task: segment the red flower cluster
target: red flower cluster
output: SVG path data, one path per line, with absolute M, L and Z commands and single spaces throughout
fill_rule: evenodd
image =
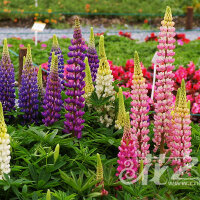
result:
M 183 78 L 186 82 L 187 98 L 187 99 L 191 101 L 191 105 L 192 110 L 191 110 L 193 114 L 195 114 L 200 113 L 200 68 L 199 70 L 195 70 L 195 66 L 193 62 L 191 62 L 188 64 L 188 68 L 184 68 L 183 66 L 180 66 L 178 70 L 175 73 L 175 86 L 176 90 L 181 85 L 181 81 Z
M 135 40 L 131 38 L 131 33 L 127 32 L 119 31 L 119 35 L 122 36 L 126 37 L 132 40 Z
M 158 41 L 158 37 L 154 34 L 156 33 L 151 33 L 149 37 L 148 35 L 145 39 L 146 42 L 151 41 Z
M 177 34 L 176 34 L 175 38 L 179 44 L 179 41 L 181 41 L 186 44 L 190 42 L 190 40 L 185 37 L 185 34 L 181 33 Z
M 99 33 L 93 34 L 96 36 L 101 37 L 99 36 L 104 35 L 104 32 Z

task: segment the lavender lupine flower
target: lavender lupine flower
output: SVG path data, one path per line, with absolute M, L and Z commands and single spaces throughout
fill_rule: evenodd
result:
M 168 150 L 165 149 L 165 144 L 169 144 L 171 128 L 172 126 L 172 117 L 171 113 L 173 109 L 173 94 L 172 94 L 174 82 L 173 79 L 174 75 L 172 71 L 174 67 L 173 64 L 174 60 L 173 57 L 175 53 L 173 50 L 175 47 L 174 43 L 175 41 L 174 37 L 175 33 L 174 23 L 172 20 L 172 15 L 170 7 L 167 7 L 164 19 L 161 23 L 162 25 L 160 28 L 161 32 L 159 34 L 160 38 L 159 39 L 159 43 L 158 47 L 159 51 L 157 52 L 158 58 L 156 62 L 158 63 L 157 70 L 158 72 L 156 77 L 157 79 L 156 84 L 157 88 L 155 92 L 155 100 L 156 98 L 155 106 L 155 110 L 156 114 L 154 116 L 154 135 L 153 142 L 155 143 L 154 148 L 155 153 L 159 148 L 161 154 L 165 154 Z
M 54 33 L 53 38 L 53 42 L 52 47 L 48 61 L 48 71 L 50 72 L 51 65 L 52 55 L 53 51 L 58 57 L 58 68 L 59 78 L 60 76 L 62 87 L 64 83 L 64 60 L 61 49 L 60 49 L 56 35 Z
M 63 103 L 61 99 L 61 82 L 58 73 L 58 57 L 54 55 L 56 54 L 53 51 L 52 56 L 51 67 L 50 72 L 47 78 L 46 92 L 44 98 L 43 104 L 44 112 L 42 112 L 44 119 L 42 120 L 45 125 L 47 126 L 51 125 L 55 122 L 60 118 L 60 114 L 59 113 L 61 110 L 62 103 Z
M 69 51 L 68 56 L 72 58 L 67 61 L 70 66 L 66 67 L 68 72 L 66 76 L 67 82 L 65 85 L 68 88 L 66 94 L 69 98 L 65 99 L 66 104 L 65 108 L 67 112 L 68 113 L 64 116 L 66 117 L 66 121 L 64 123 L 64 132 L 67 133 L 72 133 L 72 135 L 78 138 L 81 138 L 82 134 L 83 125 L 84 121 L 82 117 L 84 113 L 83 109 L 85 105 L 84 101 L 85 101 L 84 97 L 83 96 L 85 92 L 84 93 L 85 81 L 84 82 L 85 74 L 85 65 L 84 60 L 85 56 L 83 52 L 85 51 L 84 43 L 85 45 L 85 43 L 82 37 L 80 26 L 80 23 L 78 17 L 75 20 L 75 26 L 74 30 L 73 39 L 71 40 L 71 44 L 73 45 L 69 46 L 70 53 Z
M 14 68 L 12 63 L 11 62 L 7 44 L 7 39 L 4 39 L 4 43 L 2 57 L 0 65 L 0 100 L 2 103 L 3 108 L 4 112 L 14 110 L 15 102 L 15 90 L 14 86 L 15 86 Z
M 90 38 L 87 52 L 86 56 L 88 57 L 89 64 L 92 77 L 92 81 L 95 82 L 96 78 L 97 71 L 99 66 L 99 61 L 96 49 L 95 48 L 95 41 L 93 29 L 91 26 Z
M 38 93 L 37 76 L 37 72 L 35 67 L 33 66 L 31 53 L 31 49 L 30 45 L 28 45 L 26 59 L 25 64 L 23 67 L 21 81 L 21 85 L 19 89 L 19 107 L 21 108 L 21 112 L 24 112 L 23 116 L 24 122 L 29 122 L 33 123 L 36 122 L 37 124 L 38 112 L 38 103 L 39 105 L 38 97 Z

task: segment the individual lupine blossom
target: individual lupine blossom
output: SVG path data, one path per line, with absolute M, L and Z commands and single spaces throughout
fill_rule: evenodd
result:
M 48 61 L 48 72 L 50 72 L 51 65 L 52 55 L 53 51 L 58 57 L 58 70 L 59 76 L 61 80 L 62 87 L 63 89 L 64 81 L 64 60 L 61 49 L 60 49 L 58 41 L 56 36 L 54 33 L 53 38 L 53 42 L 52 47 Z
M 33 65 L 30 45 L 28 45 L 26 59 L 25 64 L 23 67 L 21 79 L 21 85 L 19 89 L 19 107 L 21 108 L 21 112 L 24 112 L 23 116 L 24 122 L 38 123 L 38 103 L 39 105 L 38 94 L 37 75 L 37 73 L 36 69 Z
M 44 90 L 43 86 L 42 73 L 42 69 L 40 64 L 38 71 L 37 78 L 37 82 L 38 86 L 39 96 L 43 97 L 44 91 L 42 90 Z
M 116 129 L 120 129 L 124 127 L 124 125 L 126 113 L 124 102 L 124 98 L 123 96 L 122 89 L 120 86 L 119 91 L 119 95 L 118 93 L 119 98 L 118 111 L 117 119 L 116 119 L 115 123 L 115 127 Z
M 107 192 L 104 188 L 104 184 L 103 171 L 103 167 L 100 156 L 97 152 L 97 166 L 96 170 L 97 168 L 96 174 L 96 178 L 97 182 L 96 187 L 102 186 L 101 187 L 101 196 L 108 195 L 108 190 Z
M 102 34 L 100 37 L 99 47 L 100 51 L 100 57 L 101 57 L 97 74 L 96 80 L 96 84 L 95 89 L 96 87 L 96 93 L 99 99 L 101 97 L 105 98 L 110 97 L 111 97 L 106 105 L 103 105 L 98 111 L 102 112 L 104 114 L 100 116 L 100 122 L 108 127 L 111 125 L 112 125 L 115 115 L 114 111 L 114 107 L 115 93 L 113 85 L 112 86 L 113 80 L 112 72 L 110 69 L 109 62 L 108 64 L 107 58 L 105 53 L 104 44 L 104 37 Z
M 93 83 L 90 69 L 88 61 L 88 57 L 85 57 L 84 64 L 85 62 L 85 79 L 84 77 L 85 85 L 84 90 L 85 92 L 84 97 L 86 100 L 90 97 L 92 92 L 94 91 L 94 87 Z
M 117 161 L 119 165 L 118 166 L 116 176 L 120 176 L 124 179 L 132 179 L 134 182 L 134 180 L 137 176 L 138 163 L 137 160 L 137 153 L 135 140 L 132 133 L 131 134 L 131 130 L 129 114 L 127 111 L 125 120 L 124 131 L 123 136 L 121 141 L 121 145 L 119 146 L 118 161 Z
M 191 124 L 190 115 L 190 101 L 187 102 L 186 96 L 185 83 L 185 82 L 183 78 L 181 85 L 181 87 L 178 100 L 177 105 L 175 108 L 174 115 L 174 122 L 172 130 L 173 134 L 171 136 L 171 140 L 170 147 L 171 153 L 170 157 L 172 160 L 172 165 L 175 166 L 174 171 L 177 172 L 177 171 L 181 174 L 183 174 L 183 167 L 188 167 L 192 159 L 190 155 L 192 151 L 191 146 L 191 129 L 190 122 Z
M 142 159 L 143 161 L 144 166 L 147 162 L 146 157 L 149 152 L 149 148 L 150 144 L 148 144 L 149 139 L 150 139 L 148 135 L 149 131 L 148 127 L 149 125 L 149 117 L 147 113 L 149 112 L 149 105 L 148 101 L 149 97 L 147 95 L 148 92 L 147 87 L 148 87 L 143 76 L 138 54 L 139 53 L 135 52 L 134 61 L 135 64 L 134 67 L 133 83 L 132 87 L 131 96 L 132 100 L 131 105 L 131 116 L 130 114 L 131 120 L 132 132 L 134 139 L 135 137 L 137 151 L 138 161 L 139 166 Z
M 58 121 L 61 115 L 58 113 L 61 111 L 62 103 L 63 103 L 61 97 L 61 81 L 59 77 L 58 70 L 58 58 L 53 52 L 52 55 L 51 67 L 50 72 L 47 78 L 46 92 L 44 97 L 43 104 L 44 112 L 42 112 L 43 118 L 44 116 L 43 123 L 47 126 L 51 125 L 55 122 Z
M 67 133 L 72 133 L 72 135 L 78 138 L 81 138 L 82 134 L 82 130 L 84 127 L 83 122 L 84 124 L 84 120 L 83 118 L 84 112 L 83 110 L 85 105 L 84 102 L 85 100 L 83 96 L 85 92 L 84 90 L 85 84 L 84 77 L 85 79 L 85 63 L 83 62 L 85 57 L 84 53 L 85 49 L 85 43 L 82 37 L 82 35 L 80 27 L 80 23 L 78 18 L 76 18 L 75 21 L 75 26 L 74 30 L 73 39 L 71 40 L 71 44 L 73 45 L 69 46 L 70 53 L 69 51 L 68 55 L 71 59 L 68 60 L 67 72 L 68 72 L 66 76 L 67 81 L 65 85 L 68 89 L 67 88 L 66 95 L 70 97 L 65 99 L 66 104 L 65 108 L 67 112 L 65 115 L 66 119 L 64 123 L 64 132 Z
M 4 118 L 2 104 L 0 101 L 0 180 L 4 179 L 3 178 L 3 175 L 4 173 L 7 174 L 10 172 L 10 158 L 11 160 L 10 151 L 10 137 L 7 133 L 7 127 L 5 123 Z
M 159 34 L 160 40 L 159 38 L 159 43 L 158 47 L 159 51 L 157 52 L 158 58 L 156 61 L 158 63 L 157 68 L 157 76 L 155 96 L 155 105 L 154 126 L 154 135 L 153 142 L 155 143 L 153 152 L 156 152 L 159 148 L 161 154 L 165 154 L 167 152 L 165 149 L 165 144 L 167 143 L 171 129 L 172 117 L 171 113 L 173 109 L 173 96 L 172 92 L 174 89 L 173 85 L 174 85 L 173 77 L 174 77 L 172 70 L 174 68 L 173 64 L 174 60 L 173 57 L 175 53 L 173 52 L 175 39 L 174 40 L 175 32 L 174 23 L 172 20 L 172 16 L 170 7 L 167 7 L 164 19 L 161 23 L 162 25 L 160 28 L 161 32 Z
M 91 26 L 90 38 L 87 52 L 86 57 L 87 55 L 88 59 L 90 68 L 93 82 L 95 82 L 96 78 L 97 71 L 99 66 L 99 61 L 97 53 L 95 46 L 95 41 L 93 29 Z
M 4 41 L 2 57 L 0 64 L 0 100 L 2 103 L 4 112 L 14 110 L 15 102 L 15 84 L 14 69 L 13 65 L 11 62 L 11 61 L 8 49 L 7 40 L 8 39 L 4 39 Z

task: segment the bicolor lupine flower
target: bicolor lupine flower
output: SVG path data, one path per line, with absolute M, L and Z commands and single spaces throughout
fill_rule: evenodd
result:
M 103 171 L 103 167 L 100 156 L 97 152 L 97 166 L 96 170 L 97 168 L 96 174 L 96 178 L 97 182 L 96 187 L 97 187 L 99 188 L 101 192 L 101 196 L 108 195 L 108 190 L 107 192 L 104 188 L 104 182 Z
M 187 102 L 186 95 L 185 82 L 183 78 L 181 85 L 181 88 L 179 93 L 179 97 L 177 101 L 177 106 L 175 107 L 174 114 L 174 122 L 172 130 L 173 134 L 171 137 L 170 147 L 171 153 L 170 157 L 172 160 L 172 165 L 176 167 L 174 169 L 175 173 L 177 170 L 181 175 L 184 172 L 183 167 L 188 167 L 192 159 L 190 155 L 192 151 L 191 146 L 191 129 L 190 122 L 191 124 L 190 115 L 190 101 Z
M 42 76 L 42 69 L 40 64 L 37 75 L 37 80 L 38 88 L 39 96 L 43 97 L 44 93 L 43 83 Z
M 51 64 L 52 56 L 53 51 L 57 57 L 58 55 L 58 70 L 59 76 L 61 80 L 62 87 L 63 89 L 64 79 L 64 60 L 61 49 L 60 49 L 58 41 L 56 36 L 54 33 L 53 38 L 53 42 L 52 47 L 48 61 L 48 70 L 46 71 L 50 72 Z
M 137 151 L 138 161 L 139 159 L 138 165 L 142 159 L 144 164 L 148 161 L 144 160 L 149 152 L 149 146 L 148 142 L 150 138 L 148 137 L 149 129 L 148 130 L 149 122 L 149 117 L 147 114 L 149 110 L 149 105 L 148 101 L 149 97 L 147 95 L 148 92 L 147 87 L 148 87 L 143 76 L 138 54 L 139 53 L 135 52 L 134 61 L 134 69 L 133 82 L 131 94 L 132 101 L 131 104 L 131 120 L 132 132 L 134 139 L 135 137 Z
M 43 123 L 47 126 L 51 125 L 55 122 L 58 121 L 61 115 L 59 113 L 61 110 L 62 103 L 63 103 L 61 99 L 61 81 L 59 77 L 58 70 L 58 57 L 54 55 L 54 51 L 52 54 L 52 56 L 51 67 L 50 72 L 47 78 L 46 92 L 44 97 L 43 104 L 44 112 L 42 112 L 43 118 L 44 116 Z
M 115 115 L 114 111 L 114 107 L 115 93 L 113 85 L 112 86 L 113 80 L 112 72 L 110 69 L 109 62 L 108 64 L 107 58 L 105 53 L 104 44 L 104 37 L 102 34 L 100 37 L 99 47 L 100 49 L 100 57 L 101 57 L 97 74 L 96 82 L 96 86 L 95 87 L 98 98 L 103 97 L 103 98 L 110 97 L 109 102 L 105 105 L 102 106 L 99 111 L 103 113 L 102 117 L 101 115 L 100 118 L 100 122 L 106 125 L 106 127 L 110 127 L 108 126 L 112 125 Z
M 15 86 L 14 68 L 10 58 L 9 52 L 8 50 L 7 39 L 4 39 L 4 41 L 2 57 L 0 65 L 0 100 L 2 103 L 4 112 L 14 110 L 15 102 L 15 90 L 14 86 Z
M 11 160 L 10 151 L 10 137 L 7 133 L 7 127 L 5 123 L 4 118 L 2 104 L 0 101 L 0 180 L 4 179 L 3 178 L 3 175 L 4 173 L 7 174 L 10 172 L 10 158 Z
M 85 80 L 85 85 L 84 89 L 85 93 L 84 95 L 85 99 L 88 99 L 91 95 L 91 94 L 94 90 L 94 85 L 93 85 L 91 73 L 88 61 L 88 59 L 86 56 L 84 61 L 85 65 L 85 75 L 84 82 Z
M 168 143 L 169 135 L 171 130 L 172 122 L 172 117 L 171 113 L 173 109 L 173 96 L 172 92 L 174 89 L 174 83 L 173 79 L 174 75 L 172 72 L 174 59 L 172 58 L 175 54 L 173 50 L 175 47 L 174 43 L 175 41 L 174 37 L 175 33 L 174 23 L 172 20 L 171 8 L 167 7 L 164 19 L 161 23 L 162 25 L 160 28 L 161 32 L 159 34 L 160 40 L 159 38 L 159 43 L 158 47 L 159 51 L 157 52 L 158 58 L 156 62 L 158 63 L 157 68 L 157 76 L 155 96 L 155 105 L 154 126 L 154 135 L 153 142 L 155 143 L 154 148 L 154 153 L 159 149 L 161 154 L 166 153 L 165 144 Z
M 83 62 L 85 57 L 84 53 L 85 49 L 85 43 L 82 37 L 82 35 L 80 27 L 80 23 L 78 18 L 76 18 L 75 21 L 75 26 L 74 31 L 73 38 L 71 41 L 72 45 L 68 47 L 70 51 L 67 55 L 71 58 L 67 61 L 69 65 L 67 68 L 67 72 L 68 72 L 66 76 L 67 81 L 64 85 L 68 88 L 65 95 L 70 96 L 66 99 L 65 100 L 66 104 L 65 108 L 67 112 L 65 115 L 66 119 L 64 123 L 64 132 L 67 133 L 72 133 L 72 135 L 78 138 L 81 138 L 82 134 L 82 130 L 84 126 L 83 124 L 84 122 L 83 118 L 84 112 L 83 110 L 85 105 L 84 102 L 85 100 L 83 96 L 85 92 L 84 90 L 85 84 L 84 77 L 85 79 L 85 63 Z
M 97 71 L 99 66 L 99 61 L 96 49 L 95 48 L 95 41 L 93 29 L 91 26 L 90 38 L 87 52 L 86 57 L 87 55 L 88 59 L 90 68 L 93 82 L 95 82 L 96 78 Z
M 25 64 L 23 67 L 21 81 L 21 85 L 19 89 L 19 107 L 21 108 L 21 112 L 24 112 L 23 117 L 24 121 L 33 123 L 38 121 L 38 103 L 39 105 L 38 96 L 38 92 L 37 77 L 37 73 L 36 69 L 33 65 L 30 45 L 28 45 L 26 59 Z
M 119 95 L 118 93 L 119 98 L 118 111 L 117 118 L 115 122 L 115 127 L 116 129 L 120 129 L 124 127 L 124 125 L 126 113 L 124 102 L 124 98 L 123 96 L 122 89 L 120 86 L 119 91 Z
M 135 139 L 133 137 L 133 133 L 132 135 L 131 130 L 129 114 L 127 111 L 125 120 L 124 131 L 123 136 L 121 141 L 121 145 L 119 146 L 118 161 L 119 167 L 118 165 L 116 176 L 118 176 L 124 179 L 126 179 L 130 177 L 134 182 L 134 180 L 137 176 L 137 167 L 138 169 L 137 155 Z

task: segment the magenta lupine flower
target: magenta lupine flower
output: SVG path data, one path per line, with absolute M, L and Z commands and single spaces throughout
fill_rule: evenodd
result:
M 131 103 L 132 108 L 131 109 L 131 120 L 132 132 L 134 139 L 135 137 L 137 152 L 138 162 L 139 168 L 140 164 L 140 161 L 143 160 L 143 164 L 147 163 L 146 157 L 149 152 L 149 148 L 150 144 L 148 144 L 149 139 L 148 135 L 149 131 L 148 127 L 149 125 L 149 117 L 147 114 L 149 110 L 149 105 L 148 101 L 149 97 L 147 95 L 148 91 L 147 88 L 147 84 L 145 83 L 145 79 L 143 76 L 138 54 L 139 53 L 135 52 L 135 57 L 134 62 L 135 60 L 133 80 L 132 91 L 131 90 L 132 95 L 131 97 L 133 101 Z
M 14 86 L 15 86 L 14 68 L 12 63 L 10 57 L 7 44 L 7 39 L 4 39 L 4 43 L 2 57 L 0 64 L 0 101 L 2 104 L 4 112 L 10 111 L 14 109 L 15 103 L 15 90 Z
M 124 131 L 123 136 L 121 141 L 121 145 L 119 146 L 118 161 L 117 161 L 119 165 L 118 166 L 116 176 L 121 176 L 124 180 L 130 177 L 132 180 L 133 182 L 135 178 L 136 180 L 137 174 L 137 165 L 138 167 L 137 159 L 137 155 L 135 139 L 134 139 L 132 134 L 131 131 L 129 114 L 127 111 L 125 119 Z
M 63 90 L 64 78 L 64 60 L 61 49 L 60 49 L 56 35 L 54 33 L 53 38 L 53 43 L 52 47 L 48 61 L 48 72 L 50 71 L 51 63 L 52 55 L 53 51 L 57 57 L 58 55 L 58 70 L 59 76 L 61 80 L 62 88 Z
M 153 142 L 155 143 L 154 148 L 155 153 L 159 148 L 161 154 L 166 153 L 165 148 L 165 144 L 168 143 L 169 135 L 171 130 L 172 124 L 172 117 L 171 113 L 173 108 L 173 94 L 172 94 L 174 82 L 173 79 L 174 75 L 172 72 L 174 59 L 172 57 L 175 53 L 173 52 L 175 39 L 174 40 L 175 32 L 174 23 L 172 20 L 171 8 L 167 7 L 164 19 L 161 23 L 162 25 L 160 28 L 161 32 L 159 34 L 160 38 L 158 47 L 159 51 L 157 53 L 159 57 L 157 60 L 158 65 L 157 66 L 157 76 L 155 96 L 155 110 L 156 114 L 154 116 L 154 135 Z
M 61 83 L 58 72 L 58 57 L 54 55 L 54 51 L 52 54 L 52 56 L 51 67 L 50 72 L 47 78 L 46 92 L 44 97 L 43 104 L 44 112 L 42 112 L 44 119 L 42 120 L 45 125 L 47 126 L 51 125 L 59 119 L 61 115 L 59 113 L 61 110 L 62 103 L 63 103 L 61 99 Z
M 34 123 L 35 121 L 37 124 L 38 120 L 38 102 L 39 104 L 38 95 L 37 75 L 37 73 L 36 69 L 33 65 L 30 45 L 28 45 L 26 58 L 25 63 L 24 67 L 23 65 L 22 76 L 21 85 L 19 89 L 19 107 L 21 108 L 21 112 L 24 112 L 23 116 L 24 122 L 30 122 Z
M 99 61 L 96 49 L 95 48 L 95 40 L 93 30 L 93 28 L 91 28 L 90 37 L 90 39 L 87 52 L 86 57 L 87 55 L 89 64 L 92 77 L 92 81 L 95 82 L 96 78 L 97 71 L 99 66 Z
M 70 51 L 67 55 L 72 58 L 67 61 L 69 65 L 68 67 L 67 65 L 67 71 L 66 80 L 67 78 L 65 85 L 68 89 L 67 88 L 66 94 L 69 98 L 65 99 L 66 104 L 65 108 L 67 112 L 65 115 L 66 119 L 64 123 L 64 132 L 67 133 L 72 133 L 72 135 L 78 138 L 81 138 L 82 134 L 83 125 L 84 121 L 83 119 L 84 111 L 83 111 L 85 104 L 84 102 L 85 100 L 83 96 L 85 92 L 84 93 L 85 81 L 84 82 L 85 74 L 85 65 L 84 60 L 85 56 L 83 52 L 85 51 L 84 43 L 85 45 L 85 43 L 82 37 L 80 26 L 79 18 L 75 18 L 75 26 L 74 31 L 73 38 L 71 41 L 72 45 L 68 47 Z
M 181 174 L 183 174 L 183 167 L 189 166 L 189 162 L 190 163 L 192 159 L 190 155 L 192 151 L 191 146 L 191 129 L 190 122 L 191 124 L 190 115 L 190 102 L 186 100 L 186 95 L 185 84 L 184 80 L 182 80 L 181 87 L 179 94 L 176 101 L 176 106 L 174 112 L 174 122 L 172 130 L 173 133 L 172 138 L 170 145 L 171 154 L 170 157 L 172 160 L 172 165 L 175 166 L 174 171 L 177 172 L 177 171 Z

